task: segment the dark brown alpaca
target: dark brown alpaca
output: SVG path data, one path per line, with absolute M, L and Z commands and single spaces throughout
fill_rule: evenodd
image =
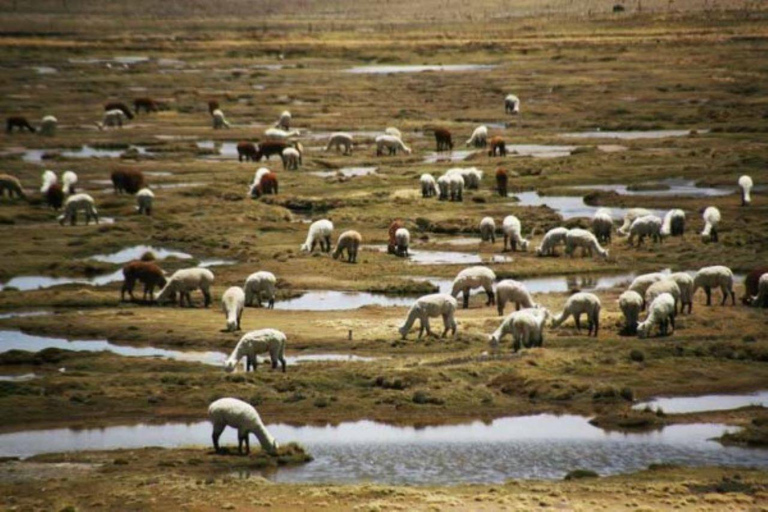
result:
M 220 103 L 216 100 L 209 100 L 208 103 L 208 108 L 209 114 L 211 114 L 212 115 L 214 111 L 220 108 Z
M 502 136 L 495 136 L 490 139 L 490 148 L 488 156 L 506 156 L 506 146 L 505 141 Z
M 134 115 L 133 114 L 128 106 L 121 102 L 109 102 L 104 105 L 104 111 L 117 110 L 121 110 L 125 114 L 128 119 L 133 119 Z
M 64 192 L 62 186 L 57 183 L 49 186 L 49 187 L 45 193 L 45 200 L 48 205 L 55 210 L 59 210 L 62 206 L 64 201 Z
M 147 113 L 154 112 L 158 112 L 159 110 L 157 103 L 153 99 L 146 97 L 136 98 L 134 101 L 134 109 L 137 115 L 143 108 Z
M 741 300 L 743 304 L 747 305 L 751 304 L 752 298 L 758 294 L 758 285 L 760 277 L 764 274 L 768 272 L 768 266 L 762 266 L 754 269 L 748 273 L 744 281 L 745 293 Z
M 258 185 L 252 189 L 251 196 L 253 199 L 258 198 L 265 194 L 271 194 L 278 195 L 278 178 L 276 173 L 270 172 L 262 177 Z
M 134 286 L 137 280 L 144 284 L 143 300 L 146 301 L 148 295 L 150 300 L 154 300 L 153 294 L 155 287 L 163 287 L 166 283 L 166 279 L 162 271 L 159 266 L 152 262 L 135 260 L 130 262 L 123 267 L 124 283 L 121 290 L 121 301 L 125 301 L 124 296 L 127 291 L 131 300 L 135 300 L 133 293 Z
M 256 146 L 251 142 L 246 141 L 242 141 L 237 144 L 238 161 L 256 161 L 257 151 Z
M 437 151 L 439 152 L 445 150 L 449 151 L 453 149 L 453 145 L 451 132 L 447 129 L 443 128 L 436 128 L 434 132 L 436 143 Z
M 112 172 L 111 176 L 111 180 L 113 184 L 115 193 L 119 194 L 124 192 L 130 194 L 135 194 L 142 188 L 145 186 L 145 180 L 142 172 L 138 170 L 117 170 Z
M 31 133 L 35 133 L 36 129 L 31 125 L 25 117 L 21 116 L 12 116 L 7 118 L 6 123 L 6 131 L 10 134 L 14 128 L 18 131 L 22 131 L 25 129 L 29 130 Z
M 269 160 L 270 156 L 276 155 L 281 156 L 284 149 L 291 145 L 282 141 L 272 141 L 268 140 L 259 144 L 255 154 L 255 161 L 261 161 L 262 157 Z
M 497 168 L 495 175 L 498 194 L 503 197 L 507 197 L 508 175 L 507 171 L 502 168 Z
M 395 219 L 390 225 L 388 229 L 388 239 L 387 252 L 390 254 L 397 254 L 397 246 L 395 234 L 396 234 L 397 230 L 404 227 L 404 222 L 399 219 Z

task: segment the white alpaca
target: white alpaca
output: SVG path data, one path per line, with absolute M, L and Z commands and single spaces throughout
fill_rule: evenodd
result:
M 556 249 L 557 245 L 565 244 L 569 229 L 562 227 L 558 227 L 549 230 L 542 239 L 541 244 L 537 247 L 536 252 L 537 256 L 557 256 Z
M 244 284 L 244 298 L 245 306 L 251 306 L 256 299 L 256 307 L 262 307 L 262 294 L 265 295 L 268 301 L 268 309 L 273 309 L 276 292 L 277 279 L 273 273 L 266 271 L 258 271 L 248 276 Z
M 283 149 L 281 157 L 282 158 L 283 166 L 285 170 L 298 170 L 301 160 L 301 154 L 299 150 L 293 147 L 288 147 Z
M 347 261 L 350 263 L 356 263 L 356 260 L 359 248 L 362 242 L 362 237 L 359 232 L 353 230 L 349 230 L 344 232 L 340 235 L 335 249 L 332 255 L 334 259 L 338 259 L 341 255 L 342 257 L 345 250 L 347 253 Z
M 439 191 L 439 200 L 447 200 L 449 196 L 450 187 L 451 179 L 449 176 L 444 175 L 437 178 L 437 184 Z
M 648 314 L 645 320 L 638 324 L 637 330 L 639 338 L 646 338 L 650 333 L 653 326 L 658 325 L 662 336 L 667 335 L 670 323 L 674 331 L 675 325 L 675 300 L 670 294 L 664 293 L 654 299 L 650 305 Z
M 58 182 L 58 178 L 54 172 L 50 170 L 45 170 L 42 175 L 42 185 L 40 191 L 43 195 L 47 192 L 50 187 Z
M 493 349 L 497 350 L 501 341 L 506 335 L 511 334 L 513 338 L 513 349 L 516 353 L 522 347 L 529 348 L 543 345 L 543 332 L 546 322 L 551 316 L 549 310 L 542 308 L 528 308 L 522 310 L 513 312 L 504 319 L 499 327 L 494 333 L 490 335 L 489 341 Z
M 425 173 L 420 176 L 420 181 L 422 196 L 424 198 L 428 198 L 437 195 L 437 183 L 434 177 L 431 174 Z
M 692 310 L 692 304 L 694 280 L 687 272 L 676 272 L 666 278 L 673 281 L 677 284 L 680 291 L 680 313 L 682 314 L 686 304 L 688 307 L 688 313 L 690 314 Z
M 646 304 L 652 303 L 654 299 L 663 293 L 668 293 L 675 299 L 675 309 L 677 312 L 677 305 L 681 300 L 682 294 L 680 288 L 675 281 L 667 277 L 654 283 L 646 290 L 645 299 Z
M 254 179 L 249 188 L 248 194 L 252 197 L 258 197 L 257 191 L 263 177 L 272 172 L 269 168 L 261 167 L 255 172 Z
M 481 239 L 483 241 L 490 241 L 491 243 L 495 243 L 495 232 L 496 228 L 494 219 L 491 217 L 484 217 L 481 221 L 479 227 Z
M 387 150 L 389 155 L 395 155 L 399 149 L 410 156 L 412 149 L 406 146 L 400 138 L 390 135 L 380 135 L 375 138 L 376 150 L 376 156 L 383 156 L 385 148 Z
M 742 206 L 748 206 L 751 202 L 751 198 L 750 193 L 753 186 L 753 181 L 751 177 L 747 175 L 743 175 L 738 179 L 738 184 L 741 189 L 742 193 Z
M 245 305 L 245 295 L 242 288 L 234 286 L 227 289 L 222 296 L 222 309 L 226 318 L 226 331 L 237 331 L 242 330 L 240 326 L 242 313 Z
M 117 127 L 121 128 L 123 126 L 123 122 L 125 118 L 125 114 L 122 110 L 118 109 L 113 109 L 105 112 L 101 123 L 96 123 L 100 130 L 102 130 L 106 127 Z
M 622 226 L 616 231 L 621 235 L 626 236 L 631 225 L 633 221 L 637 218 L 653 214 L 645 208 L 633 208 L 628 210 L 625 214 Z
M 637 292 L 640 296 L 644 298 L 647 290 L 651 285 L 667 277 L 661 273 L 647 273 L 636 277 L 629 286 L 628 290 Z M 645 307 L 645 299 L 643 299 L 643 310 Z
M 305 243 L 301 247 L 302 252 L 313 252 L 316 244 L 319 243 L 321 251 L 326 252 L 331 252 L 331 238 L 334 227 L 331 221 L 326 219 L 322 219 L 314 222 L 310 225 Z M 323 241 L 326 245 L 324 246 Z
M 285 109 L 281 114 L 278 120 L 274 125 L 275 127 L 284 129 L 289 131 L 292 118 L 291 113 Z
M 662 242 L 661 234 L 662 220 L 658 217 L 654 215 L 649 215 L 637 218 L 632 223 L 629 232 L 628 243 L 631 247 L 636 236 L 637 238 L 637 247 L 639 247 L 646 237 L 650 237 L 655 242 Z
M 472 189 L 474 190 L 479 189 L 483 174 L 483 172 L 475 167 L 468 168 L 453 168 L 449 169 L 444 173 L 446 176 L 459 175 L 464 179 L 464 186 L 468 189 Z
M 506 279 L 499 282 L 496 287 L 496 296 L 498 315 L 502 316 L 507 302 L 514 302 L 516 306 L 516 310 L 520 310 L 522 305 L 523 308 L 532 308 L 536 306 L 529 292 L 523 283 L 510 279 Z
M 518 97 L 514 94 L 510 94 L 505 97 L 504 106 L 505 104 L 505 113 L 513 115 L 518 115 L 520 112 L 520 101 Z
M 154 197 L 154 193 L 150 189 L 145 187 L 138 191 L 136 195 L 137 207 L 136 207 L 139 214 L 151 215 L 151 211 L 153 206 Z
M 57 118 L 51 115 L 43 116 L 41 123 L 39 131 L 40 135 L 51 136 L 55 135 L 56 130 L 57 126 Z
M 266 140 L 281 141 L 285 141 L 290 138 L 301 135 L 299 130 L 285 130 L 278 128 L 269 128 L 264 132 Z
M 466 142 L 466 146 L 481 147 L 486 147 L 487 143 L 488 131 L 487 127 L 483 125 L 476 127 L 471 136 Z
M 80 210 L 84 212 L 86 220 L 86 225 L 88 225 L 91 219 L 94 219 L 95 223 L 99 223 L 98 211 L 95 207 L 94 199 L 89 195 L 84 193 L 79 193 L 68 197 L 64 204 L 64 213 L 58 217 L 59 223 L 63 226 L 68 220 L 74 227 L 77 217 L 77 211 Z
M 410 237 L 410 233 L 408 229 L 404 228 L 398 228 L 395 233 L 395 240 L 396 244 L 395 248 L 396 254 L 406 256 L 406 258 L 409 254 Z
M 578 331 L 580 331 L 580 318 L 581 314 L 587 314 L 588 326 L 590 336 L 594 331 L 594 336 L 597 337 L 599 328 L 599 316 L 601 308 L 601 303 L 598 297 L 591 293 L 579 292 L 569 297 L 566 302 L 563 310 L 559 316 L 553 320 L 552 326 L 556 328 L 571 316 L 573 316 Z
M 221 109 L 217 109 L 212 112 L 212 117 L 213 129 L 217 129 L 230 128 L 230 123 L 227 121 L 223 112 Z
M 464 269 L 460 272 L 454 280 L 452 286 L 451 296 L 458 297 L 459 293 L 463 293 L 463 308 L 467 309 L 469 305 L 469 297 L 471 289 L 482 287 L 486 292 L 488 299 L 486 305 L 494 305 L 495 299 L 493 286 L 496 279 L 496 275 L 491 269 L 481 266 L 475 266 Z
M 324 151 L 328 151 L 333 147 L 337 152 L 343 148 L 343 154 L 348 155 L 352 153 L 352 149 L 354 144 L 352 135 L 345 132 L 336 132 L 330 135 L 329 141 Z
M 504 218 L 502 225 L 502 230 L 504 234 L 504 243 L 503 250 L 506 251 L 508 244 L 511 251 L 517 251 L 518 243 L 522 251 L 527 251 L 529 245 L 529 241 L 521 236 L 521 224 L 518 218 L 513 215 L 509 215 Z
M 464 181 L 461 175 L 457 174 L 447 175 L 448 180 L 448 184 L 450 201 L 463 201 Z
M 722 294 L 722 300 L 721 305 L 725 305 L 727 299 L 730 294 L 732 301 L 732 305 L 735 305 L 735 293 L 733 289 L 734 280 L 732 271 L 727 266 L 711 266 L 700 269 L 696 274 L 694 278 L 693 295 L 700 288 L 704 288 L 707 299 L 707 306 L 711 306 L 711 292 L 712 288 L 720 287 Z
M 661 236 L 684 236 L 685 220 L 685 212 L 680 209 L 672 209 L 665 214 L 660 232 Z
M 420 328 L 418 338 L 420 340 L 425 330 L 428 335 L 433 335 L 429 323 L 429 318 L 442 317 L 444 325 L 443 338 L 451 329 L 452 335 L 456 335 L 457 324 L 454 317 L 457 307 L 457 302 L 455 298 L 449 295 L 437 293 L 424 296 L 417 299 L 409 311 L 405 323 L 398 330 L 404 340 L 417 318 L 420 322 Z
M 257 362 L 257 355 L 269 351 L 272 369 L 276 369 L 279 361 L 285 374 L 286 369 L 285 355 L 286 335 L 280 331 L 273 329 L 262 329 L 249 332 L 242 336 L 232 353 L 227 359 L 225 363 L 225 370 L 228 372 L 233 372 L 240 360 L 244 357 L 246 358 L 246 372 L 252 368 L 256 372 Z
M 575 228 L 568 231 L 566 235 L 566 246 L 565 253 L 573 257 L 575 249 L 580 247 L 582 250 L 582 257 L 586 255 L 593 256 L 595 252 L 603 259 L 607 259 L 609 255 L 608 250 L 602 248 L 594 235 L 589 231 L 578 228 Z
M 721 215 L 719 209 L 713 206 L 710 206 L 705 209 L 702 216 L 705 223 L 705 227 L 701 233 L 702 239 L 704 241 L 719 242 L 717 227 L 721 220 Z
M 400 130 L 394 127 L 387 127 L 384 132 L 386 135 L 390 135 L 402 140 L 402 134 Z
M 611 236 L 613 228 L 613 220 L 611 216 L 610 210 L 603 208 L 599 208 L 595 213 L 592 219 L 592 230 L 599 243 L 609 243 L 611 240 Z
M 225 428 L 229 426 L 238 430 L 238 452 L 242 454 L 242 444 L 246 446 L 246 455 L 250 451 L 249 434 L 253 433 L 259 441 L 263 449 L 269 454 L 276 455 L 280 444 L 273 438 L 264 425 L 255 408 L 243 401 L 233 398 L 221 398 L 210 404 L 208 414 L 213 427 L 212 439 L 215 450 L 220 452 L 219 439 Z
M 754 307 L 768 307 L 768 273 L 765 273 L 760 276 L 758 283 L 758 294 L 751 297 L 751 305 Z
M 619 306 L 626 320 L 624 331 L 628 334 L 632 334 L 636 333 L 640 312 L 642 311 L 644 302 L 643 297 L 635 291 L 628 290 L 622 293 L 618 300 Z
M 214 275 L 208 268 L 193 267 L 195 268 L 180 269 L 173 274 L 160 292 L 157 298 L 157 303 L 176 300 L 176 294 L 179 293 L 179 306 L 183 306 L 185 297 L 189 308 L 193 306 L 191 299 L 191 292 L 199 288 L 204 296 L 204 304 L 207 308 L 211 303 L 211 299 L 210 288 L 214 281 Z
M 77 193 L 75 186 L 78 181 L 78 177 L 76 173 L 72 171 L 65 171 L 62 175 L 62 188 L 64 193 L 69 195 Z

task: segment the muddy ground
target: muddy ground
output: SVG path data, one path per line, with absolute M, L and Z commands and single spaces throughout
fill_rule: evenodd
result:
M 61 123 L 55 138 L 26 134 L 0 135 L 2 170 L 21 179 L 30 201 L 0 199 L 0 281 L 30 275 L 87 277 L 121 268 L 90 258 L 142 243 L 191 253 L 193 260 L 167 259 L 158 263 L 169 272 L 215 257 L 236 262 L 215 268 L 214 299 L 259 269 L 279 276 L 279 300 L 310 290 L 376 291 L 417 296 L 433 289 L 411 277 L 453 278 L 462 265 L 417 265 L 376 250 L 363 250 L 355 265 L 298 251 L 311 219 L 330 218 L 340 232 L 356 228 L 368 244 L 384 244 L 391 220 L 405 219 L 417 249 L 478 252 L 477 246 L 445 245 L 451 238 L 477 236 L 480 218 L 517 215 L 533 248 L 550 227 L 586 225 L 586 218 L 563 221 L 551 207 L 522 207 L 494 193 L 492 176 L 498 165 L 512 172 L 510 190 L 587 196 L 569 187 L 604 183 L 641 184 L 677 177 L 735 190 L 739 175 L 750 174 L 758 186 L 768 182 L 765 13 L 695 11 L 559 18 L 532 16 L 515 23 L 486 19 L 428 26 L 417 23 L 338 25 L 309 12 L 307 25 L 282 19 L 254 29 L 238 19 L 176 20 L 161 29 L 155 21 L 128 21 L 120 28 L 107 13 L 80 24 L 65 14 L 52 23 L 49 15 L 13 14 L 0 20 L 3 62 L 0 110 L 38 120 L 53 113 Z M 243 330 L 274 327 L 288 334 L 288 355 L 331 352 L 376 357 L 372 362 L 326 362 L 290 366 L 284 375 L 261 365 L 255 374 L 229 374 L 204 364 L 53 350 L 0 355 L 2 374 L 38 373 L 33 381 L 0 383 L 0 419 L 0 430 L 201 418 L 212 399 L 232 395 L 251 401 L 269 422 L 333 422 L 366 418 L 399 423 L 438 423 L 549 411 L 597 415 L 613 421 L 628 412 L 632 398 L 763 390 L 768 379 L 768 316 L 743 305 L 706 307 L 699 291 L 692 315 L 680 317 L 674 336 L 644 340 L 620 335 L 619 287 L 597 292 L 604 304 L 598 340 L 577 332 L 571 322 L 547 332 L 544 347 L 513 355 L 508 341 L 501 356 L 488 356 L 487 337 L 501 320 L 479 295 L 458 315 L 459 333 L 455 339 L 400 340 L 397 332 L 406 308 L 367 307 L 344 311 L 245 310 Z M 687 235 L 634 249 L 615 236 L 607 261 L 585 258 L 537 258 L 533 251 L 510 254 L 511 262 L 489 264 L 500 277 L 685 270 L 723 263 L 741 275 L 768 260 L 768 196 L 759 188 L 750 207 L 741 207 L 738 193 L 707 198 L 597 194 L 590 203 L 617 207 L 682 208 L 687 212 Z M 727 505 L 707 501 L 708 493 L 690 493 L 681 481 L 705 486 L 732 476 L 725 470 L 670 469 L 583 483 L 515 483 L 494 488 L 419 489 L 303 486 L 295 508 L 341 502 L 344 507 L 475 507 L 476 495 L 494 497 L 487 507 L 527 508 L 542 499 L 555 507 L 565 495 L 573 508 L 615 508 L 630 503 L 649 508 L 748 508 L 765 500 L 765 490 L 740 494 Z M 107 339 L 118 344 L 230 352 L 240 334 L 222 332 L 225 318 L 217 307 L 185 309 L 119 302 L 120 283 L 99 287 L 71 285 L 36 291 L 0 290 L 1 311 L 46 310 L 54 315 L 0 319 L 0 328 L 71 339 Z M 307 152 L 300 171 L 284 171 L 276 158 L 266 164 L 279 174 L 280 194 L 253 201 L 245 195 L 257 165 L 216 155 L 206 142 L 257 141 L 283 109 L 289 109 Z M 100 476 L 91 491 L 86 481 L 105 472 L 84 455 L 84 473 L 38 497 L 27 480 L 3 484 L 21 507 L 112 507 L 98 496 L 154 478 L 151 467 L 131 465 L 116 467 L 129 481 Z M 430 127 L 450 127 L 457 150 L 481 122 L 512 144 L 573 145 L 572 155 L 563 158 L 489 157 L 481 150 L 463 162 L 424 162 L 435 149 Z M 111 225 L 60 227 L 37 191 L 43 169 L 74 170 Z M 201 487 L 192 476 L 172 476 L 149 485 L 187 490 L 182 499 L 193 509 L 213 506 L 200 491 L 221 490 L 222 506 L 283 506 L 294 486 L 260 484 L 258 497 L 240 491 L 251 483 L 228 480 Z M 417 177 L 456 166 L 476 166 L 486 173 L 479 190 L 468 191 L 462 204 L 420 198 Z M 115 169 L 141 169 L 156 192 L 156 209 L 151 219 L 136 215 L 132 196 L 115 196 L 105 181 Z M 140 115 L 120 130 L 99 131 L 95 126 L 106 100 L 130 101 L 148 95 L 162 103 L 161 112 Z M 685 137 L 629 140 L 563 138 L 561 133 L 597 130 L 687 129 L 694 133 Z M 357 65 L 490 64 L 492 69 L 374 75 L 344 72 Z M 411 156 L 375 157 L 372 133 L 396 125 L 413 151 Z M 700 210 L 713 204 L 723 212 L 719 244 L 702 244 Z M 351 157 L 323 151 L 328 132 L 363 131 Z M 62 153 L 86 145 L 123 151 L 118 158 L 71 158 Z M 377 166 L 377 174 L 347 179 L 310 174 L 352 166 Z M 206 101 L 218 98 L 233 128 L 212 131 Z M 522 116 L 504 116 L 502 100 L 511 91 L 522 98 Z M 550 292 L 534 298 L 557 313 L 568 294 Z M 719 419 L 743 426 L 764 413 L 759 408 Z M 500 241 L 478 246 L 484 262 L 502 250 Z M 163 508 L 174 504 L 138 497 L 134 508 Z M 740 472 L 744 478 L 765 483 L 765 473 Z M 612 491 L 627 486 L 638 491 L 634 499 Z M 34 150 L 44 150 L 46 159 L 35 161 Z M 667 415 L 665 422 L 691 420 Z

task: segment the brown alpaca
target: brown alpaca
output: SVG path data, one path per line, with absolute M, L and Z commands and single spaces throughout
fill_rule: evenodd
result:
M 20 182 L 16 177 L 6 174 L 0 174 L 0 197 L 3 197 L 6 190 L 8 193 L 8 197 L 11 198 L 16 197 L 24 199 L 26 197 Z
M 131 111 L 128 106 L 121 102 L 109 102 L 104 105 L 104 111 L 106 112 L 112 110 L 121 110 L 125 114 L 128 119 L 132 119 L 135 117 Z
M 768 272 L 768 266 L 762 266 L 756 268 L 749 272 L 744 281 L 745 293 L 741 300 L 743 304 L 747 305 L 751 304 L 752 298 L 758 294 L 758 285 L 760 277 L 764 274 Z
M 220 109 L 220 105 L 218 101 L 216 100 L 209 100 L 208 102 L 208 106 L 209 114 L 212 115 L 215 110 Z
M 242 141 L 237 144 L 238 161 L 256 161 L 257 151 L 256 146 L 251 142 L 246 141 Z
M 488 156 L 506 156 L 506 145 L 503 137 L 495 136 L 490 139 L 490 148 Z
M 153 99 L 146 97 L 136 98 L 134 101 L 134 109 L 137 115 L 143 108 L 147 113 L 154 112 L 158 112 L 159 110 L 157 103 Z
M 498 194 L 503 197 L 507 197 L 508 175 L 507 171 L 502 168 L 498 168 L 495 175 L 497 187 Z
M 7 118 L 6 123 L 6 131 L 10 134 L 15 127 L 18 131 L 22 131 L 25 129 L 29 130 L 31 133 L 35 133 L 36 129 L 31 125 L 25 117 L 21 116 L 12 116 Z
M 117 170 L 112 172 L 111 176 L 111 180 L 113 184 L 115 193 L 119 194 L 124 192 L 130 194 L 135 194 L 145 186 L 145 180 L 142 172 L 138 170 Z
M 402 228 L 405 226 L 403 221 L 399 219 L 395 219 L 390 225 L 388 229 L 388 237 L 387 252 L 390 254 L 395 254 L 397 253 L 396 249 L 397 245 L 395 235 L 398 229 Z
M 278 182 L 277 173 L 271 172 L 262 177 L 258 185 L 252 189 L 252 198 L 258 198 L 266 194 L 271 194 L 278 195 Z
M 453 145 L 451 132 L 444 128 L 436 128 L 434 132 L 436 143 L 437 151 L 439 152 L 445 150 L 449 151 L 453 149 Z
M 154 300 L 153 294 L 155 287 L 164 287 L 166 283 L 166 279 L 162 271 L 159 266 L 152 262 L 135 260 L 130 262 L 123 267 L 124 283 L 121 290 L 121 301 L 125 301 L 124 296 L 127 291 L 131 300 L 135 300 L 133 295 L 133 291 L 136 281 L 141 281 L 144 285 L 143 300 L 146 301 L 148 294 L 150 302 Z
M 45 194 L 45 201 L 51 208 L 55 210 L 59 210 L 62 206 L 65 198 L 63 189 L 60 184 L 56 183 L 49 186 Z
M 276 155 L 281 156 L 284 149 L 290 146 L 288 143 L 281 141 L 272 141 L 268 140 L 259 144 L 255 154 L 255 161 L 261 161 L 262 157 L 263 157 L 269 160 L 270 156 Z

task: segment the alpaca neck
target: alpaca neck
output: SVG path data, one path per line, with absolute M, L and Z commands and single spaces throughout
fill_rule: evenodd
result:
M 411 307 L 405 323 L 403 326 L 403 330 L 410 330 L 415 321 L 418 317 L 419 313 L 419 309 L 417 305 Z
M 275 440 L 273 436 L 269 433 L 265 426 L 260 422 L 253 424 L 251 429 L 250 429 L 259 441 L 261 446 L 265 451 L 272 452 L 275 444 Z

